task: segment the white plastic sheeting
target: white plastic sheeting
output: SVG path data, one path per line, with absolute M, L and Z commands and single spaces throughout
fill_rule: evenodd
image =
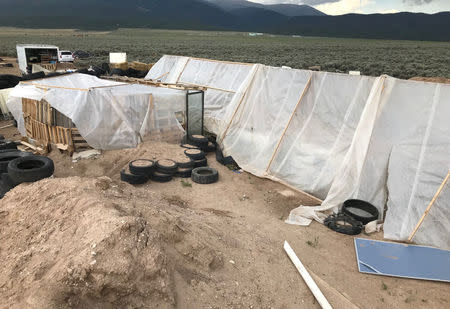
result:
M 311 76 L 311 72 L 278 68 L 263 66 L 259 66 L 253 80 L 234 117 L 223 140 L 223 147 L 239 164 L 242 168 L 260 177 L 266 175 L 266 170 L 273 154 L 305 87 Z M 245 149 L 241 148 L 245 144 Z
M 383 215 L 386 207 L 385 238 L 399 240 L 406 240 L 450 168 L 450 85 L 400 80 L 385 76 L 377 78 L 253 65 L 249 66 L 203 59 L 169 56 L 164 56 L 151 70 L 146 78 L 154 78 L 158 75 L 173 76 L 171 80 L 211 87 L 205 93 L 205 124 L 207 129 L 217 134 L 225 154 L 231 155 L 242 168 L 256 175 L 280 181 L 324 199 L 322 205 L 315 207 L 300 207 L 292 211 L 288 221 L 306 225 L 313 219 L 321 222 L 326 215 L 322 211 L 337 211 L 343 202 L 350 198 L 359 198 L 373 203 Z M 447 185 L 413 240 L 419 243 L 450 249 L 450 190 Z
M 6 104 L 7 101 L 12 88 L 9 88 L 5 89 L 1 89 L 0 92 L 0 113 L 4 115 L 9 114 L 9 110 Z
M 239 165 L 254 175 L 275 179 L 325 199 L 319 207 L 300 207 L 291 213 L 290 221 L 308 225 L 311 219 L 323 220 L 325 210 L 337 210 L 346 199 L 359 198 L 374 203 L 383 215 L 386 206 L 385 237 L 402 241 L 408 237 L 449 168 L 450 133 L 449 108 L 450 86 L 431 83 L 405 81 L 383 76 L 379 78 L 268 67 L 260 65 L 248 66 L 215 61 L 168 56 L 161 59 L 162 71 L 152 73 L 178 76 L 176 81 L 211 87 L 205 94 L 205 122 L 207 129 L 217 134 L 225 154 L 232 155 Z M 449 208 L 447 188 L 414 239 L 420 243 L 449 248 Z
M 353 136 L 370 92 L 373 87 L 375 78 L 368 77 L 314 72 L 311 82 L 311 86 L 307 91 L 286 133 L 268 173 L 322 199 L 326 197 L 332 182 L 339 167 L 342 163 L 344 157 L 352 143 Z
M 72 120 L 87 143 L 94 148 L 103 150 L 136 147 L 147 135 L 164 130 L 172 130 L 183 131 L 175 117 L 175 112 L 185 111 L 185 92 L 177 90 L 140 85 L 125 84 L 101 79 L 89 75 L 73 74 L 32 81 L 28 83 L 21 83 L 12 90 L 7 105 L 18 123 L 20 133 L 25 136 L 24 123 L 22 112 L 22 98 L 47 101 L 52 107 Z M 164 114 L 163 118 L 160 114 Z
M 255 65 L 225 62 L 218 61 L 177 56 L 171 56 L 165 55 L 151 69 L 144 79 L 160 80 L 167 83 L 181 83 L 199 86 L 208 87 L 205 93 L 204 119 L 206 128 L 213 132 L 223 131 L 226 121 L 231 117 L 230 113 L 234 110 L 229 106 L 237 98 L 236 93 L 242 95 L 249 78 L 255 70 Z
M 173 56 L 164 56 L 156 63 L 155 63 L 149 71 L 145 79 L 159 80 L 166 83 L 176 83 L 179 78 L 189 59 L 189 57 Z

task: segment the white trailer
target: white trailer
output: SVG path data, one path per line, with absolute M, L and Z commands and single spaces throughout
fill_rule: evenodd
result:
M 19 68 L 22 73 L 27 73 L 31 72 L 31 68 L 32 64 L 58 63 L 59 47 L 51 45 L 35 44 L 20 44 L 16 46 Z

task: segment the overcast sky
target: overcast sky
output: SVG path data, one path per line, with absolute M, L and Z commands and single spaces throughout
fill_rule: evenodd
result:
M 362 13 L 366 14 L 375 13 L 392 13 L 406 11 L 415 12 L 434 13 L 442 11 L 450 11 L 450 0 L 251 0 L 249 1 L 269 4 L 276 3 L 283 3 L 306 4 L 313 6 L 326 14 L 335 15 L 350 13 Z

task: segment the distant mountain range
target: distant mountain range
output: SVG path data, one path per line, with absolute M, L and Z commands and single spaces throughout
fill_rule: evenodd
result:
M 306 5 L 284 4 L 278 4 L 264 5 L 262 4 L 244 0 L 204 0 L 226 11 L 231 12 L 235 10 L 246 8 L 261 9 L 266 10 L 273 11 L 282 15 L 290 17 L 297 16 L 325 16 L 326 14 L 310 6 Z
M 39 28 L 113 29 L 120 27 L 137 27 L 175 29 L 222 30 L 243 31 L 293 35 L 366 38 L 450 41 L 450 12 L 443 12 L 435 14 L 409 13 L 363 15 L 359 14 L 351 14 L 336 16 L 329 16 L 309 6 L 288 4 L 264 5 L 243 0 L 78 0 L 0 0 L 0 26 L 9 26 Z

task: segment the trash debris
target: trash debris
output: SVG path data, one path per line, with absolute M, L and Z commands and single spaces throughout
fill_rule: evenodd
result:
M 96 149 L 90 149 L 92 150 L 88 150 L 80 152 L 75 152 L 72 157 L 72 162 L 76 162 L 82 159 L 85 159 L 94 158 L 100 155 L 101 155 L 101 151 Z
M 450 282 L 450 251 L 430 247 L 414 245 L 406 245 L 401 243 L 397 243 L 359 238 L 355 238 L 355 247 L 359 272 L 363 273 L 417 279 Z

